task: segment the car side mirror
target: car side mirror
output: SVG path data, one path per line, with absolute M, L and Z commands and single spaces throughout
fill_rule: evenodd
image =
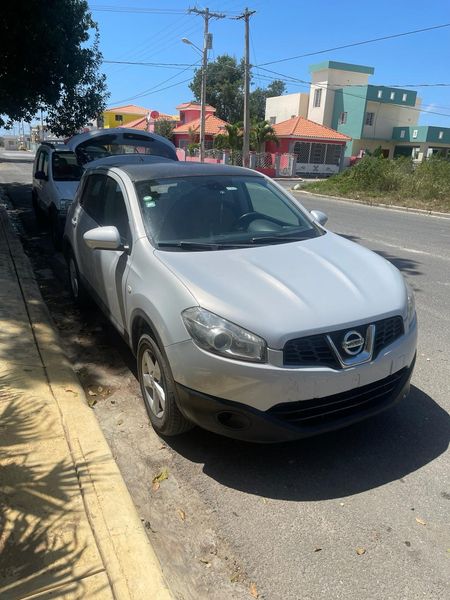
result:
M 48 180 L 48 178 L 43 171 L 38 171 L 34 173 L 34 178 L 38 180 Z
M 120 235 L 118 229 L 114 226 L 106 226 L 102 227 L 98 227 L 85 232 L 83 236 L 84 241 L 88 247 L 92 249 L 113 250 L 126 250 L 126 247 L 122 244 Z
M 319 224 L 323 226 L 327 223 L 328 220 L 328 216 L 323 212 L 319 210 L 311 210 L 310 213 L 314 220 L 318 222 Z

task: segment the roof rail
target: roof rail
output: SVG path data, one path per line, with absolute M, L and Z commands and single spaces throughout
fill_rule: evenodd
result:
M 55 147 L 54 143 L 45 141 L 43 141 L 42 140 L 41 145 L 47 146 L 53 149 L 55 148 Z

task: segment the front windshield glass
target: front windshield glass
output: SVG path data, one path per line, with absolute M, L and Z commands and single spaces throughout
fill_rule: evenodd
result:
M 79 181 L 81 176 L 82 171 L 79 165 L 78 165 L 76 157 L 74 153 L 65 151 L 66 152 L 54 152 L 52 155 L 52 165 L 53 181 Z
M 288 197 L 267 180 L 260 177 L 203 175 L 191 177 L 142 181 L 134 182 L 148 235 L 158 247 L 166 249 L 204 250 L 288 242 L 315 237 L 324 233 Z

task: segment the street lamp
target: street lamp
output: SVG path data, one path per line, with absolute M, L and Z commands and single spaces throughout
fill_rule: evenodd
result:
M 201 109 L 199 142 L 200 156 L 200 162 L 204 162 L 205 146 L 205 118 L 206 96 L 206 69 L 207 63 L 208 37 L 207 32 L 205 35 L 203 51 L 191 41 L 187 38 L 182 38 L 181 41 L 186 44 L 191 46 L 199 52 L 202 56 L 201 86 Z

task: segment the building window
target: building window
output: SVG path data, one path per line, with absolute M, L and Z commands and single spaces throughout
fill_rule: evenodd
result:
M 320 107 L 321 101 L 322 90 L 320 87 L 319 89 L 315 89 L 314 91 L 313 108 Z
M 394 100 L 395 98 L 395 92 L 391 92 L 390 95 L 390 100 Z
M 329 164 L 339 166 L 341 158 L 342 148 L 344 148 L 340 145 L 334 144 L 326 144 L 326 151 L 325 164 Z
M 367 112 L 366 114 L 365 125 L 371 126 L 373 125 L 374 117 L 374 113 L 372 112 Z
M 324 164 L 325 160 L 326 144 L 320 143 L 312 143 L 310 162 L 313 164 Z
M 311 150 L 311 144 L 306 142 L 296 142 L 294 146 L 293 152 L 297 155 L 296 161 L 299 163 L 308 163 L 309 161 Z
M 271 116 L 269 119 L 269 123 L 272 125 L 276 123 L 276 116 Z
M 403 128 L 400 132 L 400 138 L 405 138 L 405 131 Z
M 380 100 L 381 99 L 383 94 L 382 90 L 378 90 L 377 96 Z
M 123 122 L 123 116 L 119 114 L 116 114 L 115 117 L 115 121 L 118 122 Z
M 407 95 L 405 92 L 402 96 L 402 101 L 405 102 L 407 101 Z
M 412 138 L 415 138 L 413 139 L 417 138 L 418 132 L 417 128 L 416 130 L 415 128 L 412 133 Z
M 347 122 L 347 112 L 341 112 L 339 118 L 339 124 L 346 124 Z
M 444 132 L 443 131 L 439 131 L 438 138 L 439 139 L 443 139 Z

